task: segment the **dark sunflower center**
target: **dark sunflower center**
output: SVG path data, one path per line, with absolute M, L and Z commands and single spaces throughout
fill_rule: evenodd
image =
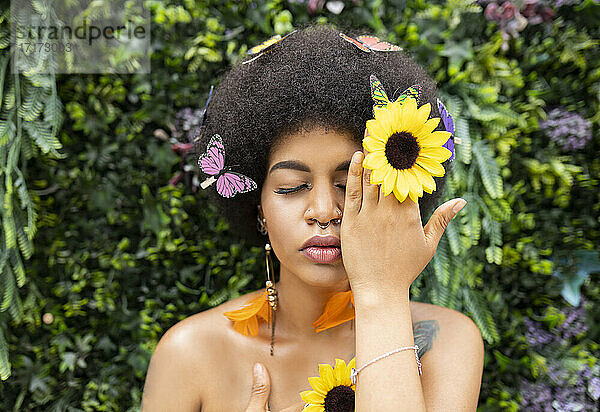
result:
M 329 390 L 324 400 L 324 408 L 325 412 L 345 412 L 354 411 L 355 399 L 355 392 L 351 387 L 347 386 L 337 386 Z
M 402 131 L 402 132 L 392 134 L 387 141 L 385 148 L 385 155 L 390 165 L 396 169 L 407 169 L 412 167 L 419 155 L 420 147 L 415 137 L 409 132 Z

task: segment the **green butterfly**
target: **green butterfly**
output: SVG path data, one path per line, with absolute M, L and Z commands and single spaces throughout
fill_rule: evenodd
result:
M 383 108 L 387 106 L 387 104 L 391 102 L 388 97 L 386 92 L 382 84 L 376 76 L 372 74 L 370 77 L 371 95 L 374 102 L 373 113 L 374 113 L 376 108 Z M 415 84 L 407 89 L 396 99 L 394 101 L 402 103 L 409 96 L 414 98 L 418 105 L 422 88 L 420 84 Z

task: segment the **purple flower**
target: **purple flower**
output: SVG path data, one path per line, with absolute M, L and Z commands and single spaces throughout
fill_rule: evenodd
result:
M 562 107 L 558 107 L 549 112 L 547 120 L 540 122 L 540 130 L 550 137 L 550 139 L 558 144 L 560 148 L 566 151 L 570 151 L 583 148 L 592 138 L 592 126 L 590 121 L 585 119 L 576 112 L 570 112 Z
M 535 322 L 525 317 L 524 322 L 526 329 L 525 334 L 526 338 L 530 345 L 534 348 L 539 348 L 545 345 L 557 342 L 559 339 L 557 336 L 547 331 L 543 328 L 539 322 Z
M 532 348 L 547 358 L 547 370 L 535 382 L 521 380 L 519 387 L 522 409 L 535 412 L 558 411 L 573 412 L 597 410 L 598 400 L 600 396 L 600 366 L 596 365 L 591 368 L 588 364 L 565 355 L 556 356 L 556 353 L 564 353 L 564 349 L 573 344 L 572 338 L 584 333 L 589 329 L 586 323 L 585 298 L 579 306 L 563 308 L 564 321 L 549 331 L 544 327 L 544 323 L 524 318 L 525 335 Z
M 520 391 L 522 399 L 521 404 L 524 408 L 526 410 L 533 412 L 552 412 L 553 410 L 551 403 L 553 398 L 552 395 L 552 388 L 543 382 L 531 382 L 521 379 Z
M 593 377 L 593 378 L 589 380 L 588 386 L 588 390 L 590 394 L 590 395 L 594 401 L 598 401 L 600 398 L 600 378 L 598 377 Z
M 568 308 L 564 311 L 565 315 L 565 319 L 563 323 L 557 327 L 558 333 L 566 340 L 584 333 L 589 329 L 585 322 L 586 318 L 585 307 L 584 308 L 585 301 L 582 300 L 578 307 L 572 307 Z
M 175 127 L 179 135 L 183 136 L 185 142 L 191 142 L 199 134 L 202 121 L 202 117 L 205 109 L 204 108 L 192 110 L 191 108 L 187 107 L 177 112 L 175 119 Z

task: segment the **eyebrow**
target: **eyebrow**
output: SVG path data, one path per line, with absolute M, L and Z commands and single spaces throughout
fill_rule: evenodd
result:
M 272 166 L 270 170 L 269 169 L 269 174 L 278 169 L 288 169 L 301 171 L 306 172 L 310 172 L 310 168 L 305 164 L 301 162 L 293 160 L 288 160 L 279 162 Z M 350 160 L 346 160 L 338 165 L 334 171 L 345 171 L 349 170 Z

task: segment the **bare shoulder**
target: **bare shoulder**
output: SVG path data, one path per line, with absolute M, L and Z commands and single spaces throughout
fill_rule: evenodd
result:
M 475 410 L 479 394 L 484 358 L 484 343 L 478 327 L 469 317 L 455 310 L 430 304 L 412 302 L 412 309 L 415 344 L 421 342 L 426 348 L 423 359 L 423 372 L 422 379 L 427 406 L 427 410 L 445 411 L 460 410 Z
M 210 380 L 210 371 L 219 370 L 223 365 L 221 361 L 226 355 L 223 351 L 229 346 L 227 340 L 229 335 L 225 332 L 229 321 L 222 313 L 239 307 L 252 295 L 257 292 L 252 292 L 215 307 L 193 315 L 177 323 L 167 330 L 159 341 L 153 353 L 145 380 L 142 407 L 142 412 L 163 411 L 199 411 L 210 390 L 206 385 Z

